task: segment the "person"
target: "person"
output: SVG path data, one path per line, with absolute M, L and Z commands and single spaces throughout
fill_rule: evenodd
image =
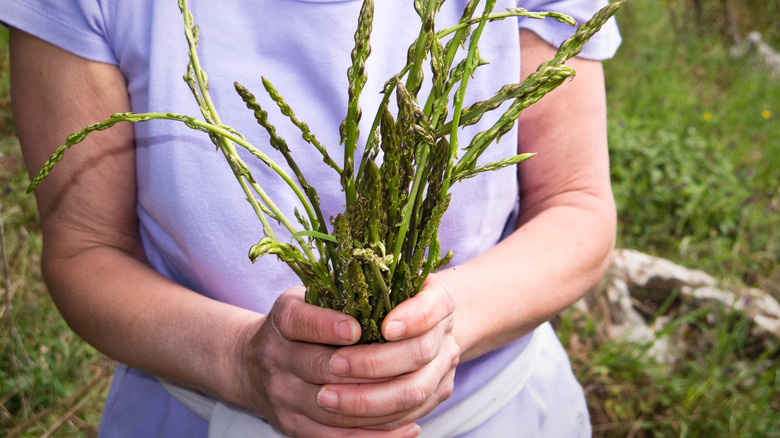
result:
M 515 129 L 486 152 L 485 160 L 504 158 L 518 152 L 537 152 L 529 162 L 457 184 L 440 232 L 443 250 L 454 249 L 453 263 L 428 279 L 421 293 L 392 310 L 381 326 L 388 343 L 355 346 L 360 327 L 351 317 L 304 303 L 301 283 L 284 264 L 269 256 L 249 264 L 246 250 L 262 236 L 260 226 L 228 167 L 204 135 L 172 122 L 121 124 L 92 136 L 68 152 L 36 192 L 44 240 L 42 271 L 56 305 L 75 332 L 118 363 L 101 422 L 101 437 L 206 437 L 210 424 L 164 387 L 164 381 L 264 419 L 279 433 L 294 437 L 409 437 L 429 433 L 431 424 L 451 411 L 469 417 L 467 427 L 444 433 L 466 437 L 588 436 L 590 428 L 583 392 L 548 321 L 591 289 L 605 273 L 614 241 L 616 215 L 609 179 L 604 80 L 600 61 L 612 56 L 620 41 L 616 25 L 611 21 L 570 64 L 578 75 L 522 114 Z M 173 112 L 196 115 L 199 109 L 181 75 L 186 71 L 187 51 L 177 2 L 96 0 L 0 0 L 0 20 L 9 26 L 13 109 L 28 170 L 35 173 L 67 135 L 117 112 Z M 191 4 L 200 32 L 199 52 L 221 119 L 263 148 L 268 139 L 231 89 L 235 80 L 254 90 L 264 108 L 275 108 L 260 90 L 260 75 L 269 79 L 334 156 L 339 150 L 338 126 L 346 111 L 346 74 L 360 0 L 226 0 Z M 490 63 L 479 68 L 469 88 L 469 100 L 482 98 L 534 71 L 574 29 L 552 20 L 511 19 L 489 23 L 479 50 Z M 411 1 L 377 1 L 360 131 L 366 133 L 384 81 L 403 66 L 407 48 L 419 30 Z M 337 175 L 303 144 L 294 144 L 300 134 L 280 115 L 274 122 L 319 191 L 326 217 L 336 215 L 344 203 Z M 520 357 L 528 371 L 510 387 L 500 384 L 504 400 L 482 419 L 469 400 Z M 565 12 L 583 22 L 607 0 L 499 0 L 496 10 L 511 7 Z M 263 165 L 245 156 L 252 172 L 285 212 L 292 213 L 296 201 Z M 466 0 L 448 0 L 437 17 L 437 26 L 457 22 Z M 488 117 L 463 132 L 463 139 L 491 125 Z

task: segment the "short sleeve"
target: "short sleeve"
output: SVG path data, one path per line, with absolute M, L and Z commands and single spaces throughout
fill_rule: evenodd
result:
M 531 11 L 549 11 L 563 13 L 572 16 L 580 24 L 590 19 L 595 13 L 608 4 L 608 0 L 517 0 L 518 6 Z M 621 39 L 615 19 L 611 18 L 585 45 L 582 51 L 578 56 L 589 59 L 602 60 L 612 57 L 621 43 Z M 540 19 L 520 18 L 520 27 L 534 31 L 544 40 L 557 47 L 575 32 L 576 27 L 550 19 Z
M 99 0 L 0 0 L 0 20 L 7 25 L 21 30 L 82 57 L 96 61 L 116 64 L 117 60 L 112 50 L 107 37 L 104 8 L 107 7 Z

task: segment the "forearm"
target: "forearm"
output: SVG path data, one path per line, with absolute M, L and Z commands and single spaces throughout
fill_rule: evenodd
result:
M 45 278 L 52 296 L 66 320 L 80 336 L 111 357 L 142 369 L 217 393 L 217 388 L 231 389 L 226 361 L 235 360 L 233 351 L 239 327 L 260 316 L 210 300 L 169 281 L 148 266 L 141 248 L 136 211 L 135 146 L 131 125 L 118 125 L 110 130 L 91 135 L 54 168 L 36 192 L 44 240 L 42 263 Z M 86 60 L 13 28 L 10 33 L 12 93 L 15 119 L 28 170 L 35 173 L 70 133 L 116 112 L 130 111 L 130 105 L 124 77 L 116 66 Z
M 606 126 L 606 107 L 603 74 L 601 63 L 574 58 L 569 63 L 578 75 L 522 113 L 518 121 L 518 153 L 537 152 L 536 156 L 519 165 L 520 213 L 517 231 L 482 256 L 441 274 L 456 297 L 456 336 L 463 352 L 462 359 L 468 360 L 504 344 L 528 332 L 572 304 L 599 281 L 605 271 L 614 242 L 616 222 L 615 206 L 610 184 Z M 522 77 L 528 76 L 539 64 L 553 57 L 555 50 L 529 31 L 521 31 Z
M 240 388 L 235 366 L 241 352 L 237 350 L 241 344 L 240 338 L 246 327 L 257 324 L 262 315 L 209 299 L 172 282 L 159 274 L 142 261 L 122 250 L 108 246 L 95 245 L 75 251 L 58 251 L 56 244 L 50 242 L 43 259 L 44 274 L 52 296 L 65 319 L 76 332 L 100 351 L 121 362 L 157 375 L 216 394 L 236 402 Z
M 467 361 L 501 346 L 531 331 L 572 304 L 598 283 L 608 266 L 614 235 L 614 218 L 611 199 L 595 198 L 555 206 L 545 210 L 528 221 L 517 231 L 488 252 L 466 263 L 438 273 L 453 294 L 457 304 L 455 316 L 455 335 L 462 350 L 461 361 Z

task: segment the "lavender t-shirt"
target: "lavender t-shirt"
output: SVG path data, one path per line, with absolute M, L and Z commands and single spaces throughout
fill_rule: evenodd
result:
M 261 75 L 271 82 L 335 158 L 341 155 L 338 127 L 347 110 L 346 75 L 360 0 L 225 0 L 218 2 L 195 2 L 191 7 L 200 31 L 200 55 L 221 120 L 241 132 L 254 144 L 280 162 L 284 161 L 267 146 L 268 138 L 233 90 L 233 80 L 255 92 L 282 137 L 286 138 L 308 179 L 316 184 L 326 218 L 343 209 L 344 197 L 338 178 L 311 146 L 299 140 L 301 134 L 283 117 L 273 111 L 276 107 L 262 92 Z M 264 257 L 252 266 L 247 256 L 248 248 L 262 237 L 261 226 L 225 162 L 205 135 L 169 121 L 135 124 L 139 223 L 148 261 L 165 276 L 204 295 L 265 314 L 281 292 L 300 283 L 288 267 L 273 257 Z M 133 112 L 173 112 L 199 116 L 198 107 L 182 78 L 188 61 L 181 14 L 176 1 L 56 0 L 0 0 L 0 20 L 88 59 L 118 65 L 126 78 Z M 111 437 L 205 437 L 207 424 L 167 394 L 151 374 L 118 364 L 101 425 L 101 435 Z M 518 199 L 516 170 L 509 168 L 457 184 L 440 232 L 443 252 L 453 248 L 455 265 L 490 249 L 501 237 Z M 368 80 L 361 102 L 363 112 L 360 132 L 368 132 L 384 81 L 401 69 L 409 46 L 420 28 L 410 0 L 379 0 L 376 4 L 371 56 L 367 64 Z M 560 44 L 575 28 L 552 20 L 509 19 L 488 25 L 479 50 L 491 64 L 480 68 L 469 88 L 469 101 L 490 97 L 501 85 L 519 81 L 520 55 L 518 28 L 530 28 L 552 44 Z M 523 349 L 527 339 L 523 339 L 457 368 L 455 394 L 430 415 L 435 415 L 479 387 Z M 580 22 L 590 17 L 607 0 L 498 0 L 497 11 L 517 6 L 532 10 L 552 10 L 571 14 Z M 285 184 L 256 159 L 241 151 L 253 174 L 289 218 L 298 204 Z M 611 21 L 585 48 L 580 56 L 595 59 L 609 58 L 620 44 L 616 26 Z M 492 161 L 514 155 L 517 146 L 515 129 L 485 153 L 481 161 Z M 449 0 L 438 15 L 437 27 L 456 24 L 466 0 Z M 492 124 L 497 114 L 462 132 L 461 139 L 467 139 Z M 561 349 L 553 336 L 547 348 Z M 275 224 L 280 235 L 286 234 Z

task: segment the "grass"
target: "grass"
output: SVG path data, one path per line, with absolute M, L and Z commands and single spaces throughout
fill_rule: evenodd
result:
M 697 346 L 690 353 L 670 363 L 658 363 L 649 356 L 655 339 L 639 342 L 609 341 L 597 321 L 610 320 L 603 306 L 594 306 L 594 314 L 586 316 L 567 311 L 557 322 L 557 331 L 567 348 L 576 374 L 584 386 L 594 428 L 594 437 L 769 437 L 780 436 L 780 374 L 778 370 L 779 342 L 769 346 L 757 343 L 751 333 L 751 321 L 724 308 L 706 307 L 674 315 L 671 323 L 658 337 L 671 332 L 682 333 L 681 340 Z
M 711 2 L 702 3 L 701 22 L 682 25 L 682 18 L 696 16 L 689 2 L 638 1 L 629 4 L 621 13 L 624 42 L 616 58 L 605 63 L 608 93 L 612 173 L 619 217 L 618 245 L 642 250 L 711 273 L 728 285 L 760 288 L 780 299 L 780 234 L 773 231 L 780 227 L 780 183 L 776 169 L 780 168 L 780 83 L 754 55 L 736 59 L 731 54 L 733 36 L 723 28 L 724 12 Z M 666 313 L 687 336 L 686 342 L 699 342 L 698 354 L 661 365 L 647 358 L 650 345 L 608 341 L 597 321 L 608 320 L 609 314 L 596 314 L 587 319 L 568 312 L 559 322 L 559 334 L 571 354 L 576 373 L 585 385 L 596 436 L 724 436 L 737 437 L 780 436 L 780 379 L 777 341 L 770 346 L 754 345 L 749 322 L 722 309 L 698 309 L 688 314 Z M 766 39 L 777 41 L 777 29 L 767 25 L 766 17 L 777 17 L 777 2 L 751 3 L 757 30 L 768 30 Z M 745 32 L 753 30 L 743 18 L 748 11 L 738 9 Z M 603 300 L 597 293 L 593 300 Z
M 621 244 L 642 248 L 735 281 L 765 289 L 780 298 L 780 271 L 777 263 L 780 252 L 780 235 L 772 232 L 780 223 L 780 187 L 776 170 L 780 165 L 780 82 L 771 76 L 757 57 L 734 59 L 730 54 L 730 44 L 720 35 L 697 35 L 690 31 L 673 28 L 670 22 L 671 12 L 645 1 L 630 4 L 621 17 L 624 28 L 631 30 L 616 60 L 607 63 L 613 172 L 621 222 Z
M 672 259 L 689 267 L 703 269 L 729 285 L 758 287 L 780 298 L 780 219 L 780 180 L 780 83 L 756 57 L 735 58 L 729 53 L 734 40 L 723 3 L 688 0 L 634 0 L 619 14 L 625 40 L 616 58 L 605 63 L 608 90 L 612 170 L 620 224 L 618 244 Z M 589 316 L 568 311 L 557 321 L 558 333 L 570 353 L 575 370 L 586 390 L 596 437 L 726 436 L 731 437 L 780 436 L 780 382 L 778 345 L 755 345 L 748 321 L 721 308 L 650 316 L 668 318 L 701 348 L 673 363 L 658 364 L 648 358 L 649 344 L 609 341 L 604 334 L 603 297 L 599 290 L 589 298 L 596 304 Z M 8 272 L 0 286 L 0 319 L 5 335 L 0 338 L 0 436 L 95 436 L 111 363 L 74 335 L 62 320 L 47 295 L 38 268 L 41 241 L 34 200 L 23 192 L 28 180 L 18 148 L 9 103 L 7 32 L 0 29 L 0 212 Z M 780 48 L 780 0 L 746 0 L 731 3 L 739 32 L 759 30 L 776 48 Z

